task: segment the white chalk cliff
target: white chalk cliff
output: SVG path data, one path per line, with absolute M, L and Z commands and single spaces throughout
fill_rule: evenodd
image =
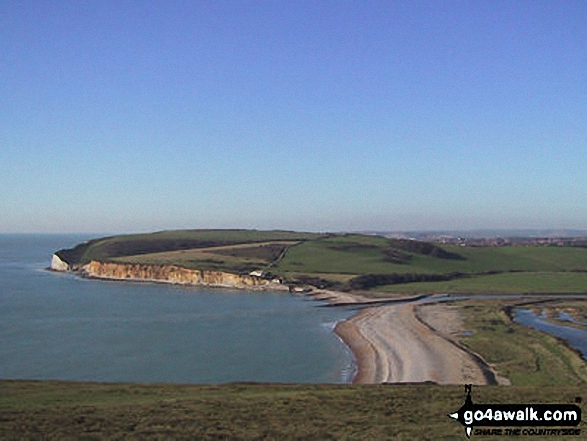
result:
M 52 256 L 50 268 L 53 270 L 58 271 L 69 271 L 70 269 L 69 265 L 58 257 L 55 253 Z

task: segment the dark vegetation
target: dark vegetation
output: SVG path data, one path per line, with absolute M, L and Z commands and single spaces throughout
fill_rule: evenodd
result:
M 385 256 L 384 260 L 392 263 L 403 264 L 409 263 L 413 254 L 417 254 L 427 256 L 443 259 L 464 260 L 464 257 L 454 252 L 450 252 L 436 245 L 429 243 L 412 240 L 394 239 L 387 239 L 386 243 L 378 244 L 374 244 L 348 241 L 350 242 L 333 244 L 328 246 L 329 250 L 342 251 L 353 253 L 360 252 L 367 250 L 375 250 L 379 251 Z M 357 235 L 346 235 L 342 237 L 354 238 Z
M 123 439 L 134 440 L 157 439 L 217 440 L 465 440 L 464 428 L 446 415 L 462 407 L 465 395 L 462 386 L 408 385 L 384 385 L 362 386 L 330 385 L 238 384 L 215 385 L 133 384 L 107 384 L 66 382 L 0 381 L 0 440 L 72 440 Z M 584 396 L 584 386 L 540 387 L 487 387 L 473 387 L 473 400 L 478 403 L 575 403 L 576 397 Z M 495 439 L 476 435 L 474 439 Z M 536 440 L 553 439 L 533 436 Z M 585 432 L 585 422 L 578 427 Z
M 441 259 L 466 260 L 463 256 L 455 252 L 448 251 L 436 245 L 429 243 L 415 240 L 397 239 L 389 239 L 390 245 L 393 249 L 402 250 L 411 253 L 434 257 Z
M 301 233 L 285 231 L 230 230 L 229 230 L 180 230 L 176 231 L 165 231 L 148 234 L 124 235 L 93 240 L 70 249 L 59 250 L 56 254 L 63 260 L 72 265 L 78 265 L 87 263 L 92 260 L 105 261 L 118 257 L 158 253 L 163 252 L 204 248 L 270 241 L 278 241 L 297 240 L 301 241 L 323 237 L 324 235 L 308 233 Z
M 226 255 L 234 257 L 253 258 L 264 260 L 271 262 L 275 261 L 287 250 L 287 246 L 276 244 L 267 244 L 267 245 L 233 248 L 213 251 L 215 254 Z
M 459 277 L 468 277 L 468 275 L 460 273 L 438 274 L 427 274 L 407 273 L 399 274 L 369 274 L 353 278 L 348 282 L 351 289 L 356 290 L 367 290 L 378 286 L 421 282 L 447 281 L 455 279 Z
M 391 248 L 389 249 L 385 249 L 382 251 L 385 257 L 384 258 L 385 261 L 398 264 L 407 264 L 412 259 L 412 255 L 408 253 L 398 249 Z
M 75 246 L 74 248 L 68 249 L 61 249 L 55 253 L 60 259 L 70 264 L 88 263 L 84 260 L 84 256 L 89 248 L 101 240 L 100 238 L 95 240 L 89 241 Z
M 301 274 L 294 277 L 291 277 L 285 281 L 294 285 L 306 285 L 313 286 L 320 289 L 343 290 L 347 289 L 347 285 L 340 282 L 335 281 L 318 277 Z

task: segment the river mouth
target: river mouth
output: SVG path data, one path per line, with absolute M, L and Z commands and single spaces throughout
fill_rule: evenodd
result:
M 545 314 L 536 314 L 531 310 L 518 308 L 514 310 L 514 322 L 551 335 L 555 336 L 564 340 L 573 348 L 580 352 L 582 358 L 587 361 L 587 331 L 580 329 L 564 325 L 564 317 L 561 321 L 561 315 L 556 319 L 562 322 L 558 324 L 545 320 Z

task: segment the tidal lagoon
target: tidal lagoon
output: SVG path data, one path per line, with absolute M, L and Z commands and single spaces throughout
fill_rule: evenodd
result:
M 561 323 L 559 324 L 546 320 L 545 314 L 539 315 L 535 314 L 531 309 L 516 309 L 515 314 L 514 321 L 542 332 L 546 332 L 567 342 L 571 347 L 580 352 L 583 359 L 587 361 L 587 331 L 563 325 L 565 321 L 573 322 L 572 318 L 565 314 L 559 315 L 558 321 Z

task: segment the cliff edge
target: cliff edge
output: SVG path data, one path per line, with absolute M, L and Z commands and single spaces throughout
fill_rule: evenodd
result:
M 62 260 L 57 254 L 53 254 L 52 257 L 50 267 L 51 270 L 65 272 L 70 271 L 70 267 L 68 263 Z
M 218 271 L 189 269 L 173 265 L 167 265 L 120 263 L 91 261 L 77 270 L 83 277 L 113 280 L 126 280 L 160 282 L 176 284 L 199 285 L 215 287 L 274 290 L 287 288 L 275 281 L 249 275 L 241 275 Z M 52 259 L 52 268 L 61 271 L 68 270 L 69 266 L 58 258 L 56 259 L 54 268 Z

